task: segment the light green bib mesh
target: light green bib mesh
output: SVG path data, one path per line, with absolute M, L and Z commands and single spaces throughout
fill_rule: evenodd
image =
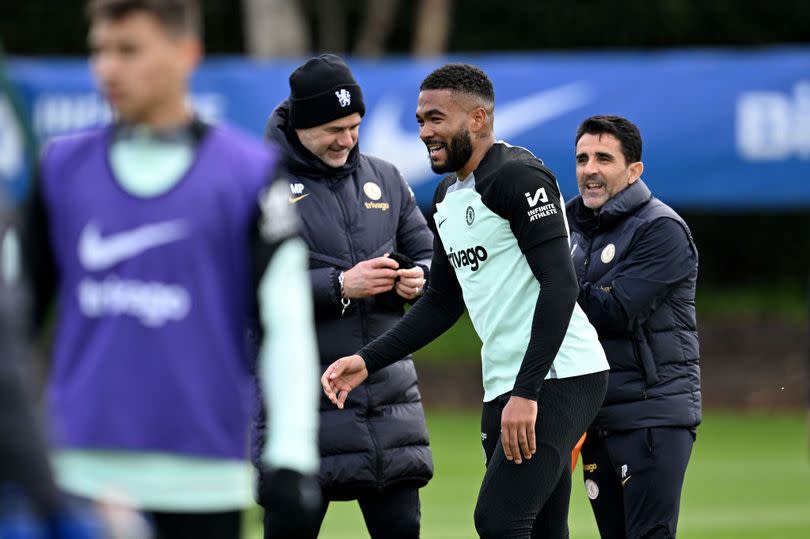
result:
M 239 510 L 252 504 L 252 466 L 246 461 L 180 456 L 163 453 L 87 450 L 62 450 L 54 453 L 52 460 L 58 485 L 70 494 L 91 499 L 121 500 L 144 510 L 173 512 L 204 511 L 217 512 Z
M 170 137 L 155 137 L 148 128 L 137 126 L 120 130 L 110 149 L 110 162 L 115 177 L 124 190 L 136 197 L 149 198 L 165 193 L 177 184 L 184 176 L 190 167 L 194 157 L 194 149 L 190 134 L 185 129 Z

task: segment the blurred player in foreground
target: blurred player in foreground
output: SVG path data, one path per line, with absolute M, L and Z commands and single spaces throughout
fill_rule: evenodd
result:
M 318 467 L 316 358 L 306 247 L 297 236 L 298 220 L 287 201 L 289 190 L 277 151 L 232 130 L 204 123 L 188 107 L 188 79 L 201 57 L 199 6 L 192 0 L 95 0 L 88 4 L 92 69 L 116 116 L 115 124 L 58 139 L 47 147 L 40 162 L 40 176 L 29 208 L 27 241 L 36 292 L 35 321 L 41 325 L 55 293 L 57 310 L 53 362 L 47 389 L 47 405 L 55 450 L 53 458 L 59 485 L 74 496 L 89 500 L 120 500 L 146 512 L 160 538 L 239 537 L 241 512 L 252 500 L 247 434 L 252 402 L 251 366 L 245 336 L 246 319 L 257 307 L 265 337 L 261 347 L 259 372 L 269 412 L 269 429 L 264 461 L 283 488 L 271 503 L 281 504 L 293 520 L 319 505 L 317 488 L 309 488 Z M 297 361 L 281 366 L 280 359 L 292 355 Z

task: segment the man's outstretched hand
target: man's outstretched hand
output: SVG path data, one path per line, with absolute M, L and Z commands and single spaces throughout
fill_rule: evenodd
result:
M 321 378 L 322 387 L 326 395 L 332 403 L 336 405 L 339 409 L 343 409 L 347 397 L 349 392 L 361 384 L 368 376 L 368 372 L 364 361 L 362 357 L 358 355 L 353 355 L 340 358 L 331 364 L 325 371 Z

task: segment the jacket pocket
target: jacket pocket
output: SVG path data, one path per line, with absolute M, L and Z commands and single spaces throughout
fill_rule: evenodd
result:
M 645 439 L 648 451 L 650 455 L 655 455 L 655 430 L 652 426 L 645 429 Z
M 633 343 L 634 352 L 645 381 L 645 399 L 646 397 L 646 388 L 657 384 L 659 380 L 656 363 L 644 333 L 639 329 L 634 330 Z

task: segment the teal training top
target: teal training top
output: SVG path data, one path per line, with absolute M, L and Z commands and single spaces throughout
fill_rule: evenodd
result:
M 529 341 L 540 286 L 522 251 L 559 236 L 569 237 L 563 201 L 556 181 L 537 159 L 526 160 L 528 151 L 497 142 L 480 167 L 466 178 L 453 180 L 437 203 L 433 218 L 449 261 L 455 270 L 471 320 L 483 344 L 481 352 L 485 402 L 512 390 Z M 575 305 L 565 338 L 545 378 L 565 378 L 607 370 L 608 365 L 596 332 L 579 306 Z
M 543 379 L 572 377 L 608 370 L 608 364 L 594 328 L 576 302 L 576 279 L 569 253 L 568 230 L 562 197 L 553 174 L 527 150 L 499 142 L 490 148 L 475 171 L 463 179 L 453 175 L 446 177 L 437 188 L 431 217 L 436 235 L 429 287 L 426 292 L 397 326 L 359 351 L 370 373 L 430 342 L 453 324 L 466 307 L 483 345 L 481 352 L 485 402 L 509 392 L 527 398 L 536 398 Z

